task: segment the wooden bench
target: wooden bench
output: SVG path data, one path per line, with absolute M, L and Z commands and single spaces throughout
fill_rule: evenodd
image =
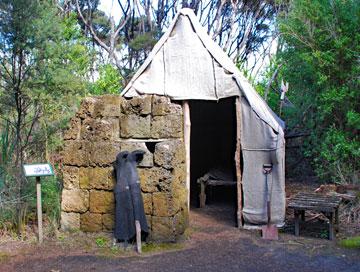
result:
M 229 181 L 219 180 L 209 179 L 202 177 L 197 180 L 197 182 L 200 186 L 199 204 L 200 208 L 201 208 L 205 207 L 206 197 L 206 187 L 209 186 L 235 186 L 237 185 L 236 181 Z
M 339 207 L 342 200 L 340 197 L 335 196 L 331 196 L 315 193 L 309 193 L 301 192 L 296 195 L 290 200 L 287 207 L 294 210 L 295 224 L 295 235 L 299 237 L 300 229 L 300 214 L 301 216 L 301 221 L 305 222 L 305 211 L 308 210 L 317 211 L 323 213 L 329 220 L 329 240 L 333 240 L 335 236 L 334 235 L 334 227 L 336 231 L 338 231 L 339 221 Z

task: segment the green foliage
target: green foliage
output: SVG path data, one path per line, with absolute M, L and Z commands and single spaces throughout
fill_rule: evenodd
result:
M 9 175 L 8 171 L 9 165 L 11 161 L 14 149 L 14 145 L 11 140 L 10 137 L 11 137 L 10 132 L 10 123 L 8 122 L 4 122 L 6 123 L 2 126 L 2 130 L 0 130 L 0 192 L 4 187 L 7 182 L 8 175 Z
M 258 81 L 253 84 L 256 90 L 263 98 L 265 97 L 265 93 L 268 87 L 268 84 L 276 70 L 277 70 L 279 65 L 275 57 L 274 59 L 270 60 L 270 63 L 268 67 L 262 72 L 261 76 L 261 80 Z M 280 94 L 276 91 L 278 90 L 273 89 L 273 86 L 280 86 L 281 80 L 279 80 L 279 77 L 276 77 L 274 82 L 271 85 L 269 91 L 268 89 L 267 101 L 266 101 L 269 106 L 275 113 L 279 114 L 279 110 Z
M 60 194 L 61 190 L 60 181 L 57 177 L 41 177 L 42 193 L 42 208 L 44 215 L 52 222 L 57 223 L 60 217 Z M 7 229 L 12 229 L 17 224 L 16 207 L 16 202 L 11 199 L 15 192 L 12 187 L 8 187 L 5 194 L 10 196 L 8 197 L 4 197 L 4 194 L 0 194 L 1 199 L 0 200 L 0 228 Z M 36 213 L 36 185 L 35 178 L 29 178 L 27 181 L 27 186 L 24 190 L 22 194 L 23 195 L 22 199 L 26 207 L 26 212 L 24 215 L 26 219 L 30 219 L 35 220 L 34 217 Z
M 320 238 L 326 238 L 324 239 L 328 238 L 329 232 L 328 234 L 328 230 L 321 230 L 320 234 Z
M 130 41 L 132 42 L 129 43 L 129 47 L 134 50 L 137 51 L 146 51 L 144 52 L 151 50 L 157 41 L 156 34 L 155 32 L 147 32 L 145 33 L 136 35 L 136 37 Z
M 336 174 L 333 181 L 339 183 L 349 181 L 354 177 L 350 176 L 357 171 L 359 171 L 355 168 L 359 165 L 358 161 L 360 157 L 360 152 L 359 143 L 356 138 L 352 139 L 347 136 L 346 132 L 335 128 L 331 128 L 327 130 L 323 140 L 321 143 L 319 150 L 320 159 L 316 158 L 314 160 L 317 164 L 318 169 L 318 173 L 325 175 L 327 173 L 323 171 L 329 171 L 329 168 L 336 167 L 333 170 Z
M 60 181 L 57 177 L 53 176 L 43 177 L 41 179 L 42 203 L 42 209 L 44 214 L 51 220 L 57 222 L 59 218 L 60 212 L 60 191 L 61 185 Z M 28 211 L 35 213 L 36 209 L 36 185 L 35 178 L 28 178 L 28 187 L 24 191 L 24 195 L 26 196 L 26 200 L 28 204 Z
M 102 248 L 106 246 L 107 242 L 108 242 L 106 238 L 102 237 L 97 237 L 95 241 L 95 242 L 97 246 Z
M 2 151 L 1 156 L 6 156 L 8 165 L 5 170 L 3 159 L 0 164 L 6 175 L 7 181 L 0 194 L 0 214 L 11 214 L 12 218 L 7 217 L 0 221 L 9 220 L 13 223 L 17 222 L 19 228 L 27 212 L 32 212 L 34 203 L 33 181 L 23 176 L 21 167 L 23 163 L 30 162 L 49 161 L 51 152 L 58 149 L 61 144 L 61 132 L 64 122 L 74 110 L 77 103 L 87 92 L 87 75 L 91 62 L 91 52 L 87 47 L 87 40 L 83 37 L 75 14 L 67 14 L 62 16 L 55 2 L 50 0 L 2 0 L 0 6 L 0 118 L 8 122 L 8 128 L 4 122 L 0 123 L 0 132 L 9 134 L 1 139 L 1 147 L 8 146 L 6 152 Z M 43 190 L 44 211 L 51 217 L 59 217 L 59 183 L 54 177 L 43 184 Z M 18 213 L 14 217 L 14 210 Z
M 16 210 L 14 206 L 15 205 L 4 206 L 6 205 L 1 205 L 0 208 L 0 229 L 7 230 L 12 230 L 14 227 L 16 223 Z
M 90 89 L 91 94 L 95 95 L 110 94 L 118 94 L 120 91 L 122 87 L 122 78 L 119 72 L 116 68 L 109 64 L 108 64 L 101 66 L 99 69 L 99 76 L 98 80 L 94 83 Z
M 60 218 L 60 206 L 61 198 L 60 194 L 61 190 L 61 181 L 57 178 L 59 177 L 52 176 L 54 177 L 49 177 L 43 178 L 42 187 L 42 199 L 43 209 L 44 213 L 51 219 L 56 221 L 55 222 Z
M 0 68 L 0 75 L 3 83 L 0 88 L 0 114 L 6 117 L 16 129 L 12 140 L 19 146 L 14 149 L 29 152 L 34 155 L 34 149 L 29 147 L 37 144 L 33 140 L 46 142 L 60 130 L 52 130 L 52 134 L 48 134 L 43 124 L 50 124 L 68 116 L 77 100 L 86 94 L 86 77 L 90 64 L 90 55 L 86 46 L 86 41 L 82 36 L 75 14 L 71 14 L 66 17 L 61 17 L 55 4 L 51 1 L 12 1 L 4 0 L 0 6 L 1 13 L 0 33 L 2 61 Z M 43 139 L 35 136 L 28 140 L 27 135 L 36 136 L 32 134 L 44 135 Z M 22 157 L 22 151 L 15 156 Z M 13 140 L 20 138 L 21 142 Z M 12 73 L 15 77 L 10 76 Z M 38 156 L 40 152 L 36 152 Z
M 14 149 L 14 145 L 11 139 L 12 136 L 11 133 L 9 122 L 1 123 L 0 130 L 0 229 L 11 229 L 17 221 L 15 221 L 16 215 L 14 202 L 9 202 L 8 195 L 12 195 L 14 192 L 14 187 L 10 185 L 12 185 L 14 180 L 12 174 L 13 174 L 12 167 L 12 158 Z
M 298 1 L 290 1 L 288 13 L 280 16 L 278 21 L 284 49 L 278 56 L 279 60 L 283 65 L 280 72 L 280 76 L 290 83 L 289 98 L 296 105 L 296 109 L 286 110 L 284 115 L 290 130 L 300 129 L 311 133 L 306 143 L 305 154 L 311 158 L 317 174 L 323 179 L 338 182 L 358 182 L 359 178 L 360 160 L 359 161 L 360 149 L 359 129 L 360 117 L 359 111 L 360 105 L 360 67 L 359 63 L 360 41 L 360 35 L 358 31 L 360 27 L 360 6 L 357 0 L 335 0 L 331 1 L 319 0 L 314 1 L 300 0 Z
M 340 245 L 343 247 L 351 249 L 360 249 L 360 236 L 355 236 L 357 237 L 348 238 L 340 241 Z
M 47 33 L 50 33 L 50 37 L 44 33 L 42 44 L 37 48 L 33 48 L 34 55 L 38 60 L 36 64 L 37 73 L 29 80 L 31 85 L 31 97 L 35 102 L 37 101 L 41 103 L 43 111 L 50 120 L 58 119 L 59 116 L 68 111 L 75 101 L 86 94 L 86 74 L 90 66 L 90 56 L 87 48 L 85 44 L 86 40 L 82 38 L 80 30 L 77 24 L 75 14 L 63 19 L 55 14 L 56 10 L 52 10 L 52 13 L 43 9 L 38 29 L 50 28 Z

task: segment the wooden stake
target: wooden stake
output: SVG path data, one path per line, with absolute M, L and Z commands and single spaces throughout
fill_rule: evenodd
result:
M 235 163 L 236 169 L 237 191 L 237 220 L 238 228 L 242 228 L 243 227 L 243 223 L 242 208 L 243 210 L 242 201 L 243 194 L 242 189 L 241 164 L 240 162 L 241 156 L 241 98 L 237 97 L 235 102 L 236 110 L 236 142 Z
M 42 212 L 41 193 L 41 186 L 40 177 L 36 177 L 36 183 L 37 201 L 37 209 L 38 227 L 38 240 L 40 244 L 43 242 L 43 237 L 42 218 Z
M 137 251 L 138 253 L 142 253 L 141 238 L 141 228 L 139 220 L 135 220 L 136 234 Z
M 183 105 L 184 125 L 184 138 L 186 157 L 186 180 L 187 198 L 188 210 L 190 210 L 190 145 L 191 129 L 190 110 L 188 101 L 183 101 Z
M 204 208 L 206 204 L 206 192 L 205 194 L 206 188 L 205 181 L 201 181 L 200 184 L 200 208 Z

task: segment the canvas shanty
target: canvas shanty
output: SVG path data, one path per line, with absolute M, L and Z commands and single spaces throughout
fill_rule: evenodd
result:
M 235 161 L 236 161 L 238 189 L 242 186 L 242 194 L 238 193 L 238 219 L 240 223 L 243 218 L 246 225 L 259 225 L 267 222 L 265 178 L 263 171 L 263 164 L 273 164 L 273 168 L 270 178 L 272 182 L 271 188 L 271 217 L 273 223 L 280 225 L 284 224 L 285 210 L 285 153 L 284 124 L 268 106 L 237 68 L 231 60 L 209 36 L 200 24 L 192 10 L 184 8 L 178 13 L 167 31 L 156 45 L 143 64 L 120 95 L 128 98 L 138 96 L 153 94 L 169 97 L 172 101 L 183 101 L 185 130 L 185 143 L 189 137 L 189 133 L 186 113 L 189 109 L 189 101 L 197 100 L 216 101 L 231 97 L 236 98 L 237 122 L 237 145 Z M 243 166 L 240 172 L 240 154 L 242 154 Z M 189 182 L 189 163 L 187 169 L 187 182 Z M 190 151 L 186 150 L 188 162 L 190 158 Z

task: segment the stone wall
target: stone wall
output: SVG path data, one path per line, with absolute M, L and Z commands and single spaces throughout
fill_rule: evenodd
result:
M 114 197 L 113 190 L 115 179 L 112 165 L 119 151 L 142 149 L 146 152 L 143 160 L 138 168 L 144 201 L 145 211 L 151 231 L 150 239 L 160 241 L 173 241 L 184 232 L 188 220 L 186 197 L 187 193 L 185 187 L 185 149 L 183 141 L 183 115 L 181 106 L 164 97 L 154 96 L 137 97 L 128 100 L 119 96 L 112 96 L 89 97 L 83 100 L 80 109 L 71 121 L 70 126 L 64 137 L 65 142 L 64 157 L 61 226 L 63 230 L 78 229 L 88 232 L 111 231 L 114 226 Z

